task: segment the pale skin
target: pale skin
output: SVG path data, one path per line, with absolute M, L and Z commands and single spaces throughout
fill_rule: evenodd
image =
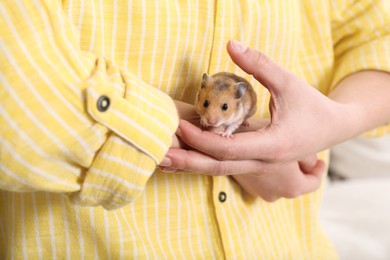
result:
M 216 176 L 223 175 L 231 175 L 248 192 L 269 201 L 274 201 L 282 197 L 290 198 L 314 191 L 320 187 L 325 167 L 324 161 L 317 160 L 316 153 L 352 138 L 368 130 L 390 122 L 390 73 L 376 71 L 363 71 L 353 74 L 341 81 L 327 97 L 302 80 L 284 69 L 261 53 L 231 40 L 227 46 L 227 50 L 232 59 L 241 69 L 250 74 L 269 90 L 271 97 L 270 106 L 271 118 L 269 122 L 249 122 L 254 126 L 244 132 L 234 134 L 233 138 L 225 138 L 201 129 L 187 121 L 181 120 L 177 134 L 185 146 L 172 146 L 161 165 L 170 171 L 179 170 Z M 181 118 L 185 120 L 187 115 L 182 113 Z M 187 113 L 192 108 L 187 107 Z M 180 103 L 177 110 L 181 110 Z

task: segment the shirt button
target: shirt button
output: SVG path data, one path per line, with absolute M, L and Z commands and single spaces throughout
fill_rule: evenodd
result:
M 226 201 L 227 197 L 226 193 L 224 192 L 220 192 L 218 196 L 219 201 L 222 203 Z
M 110 105 L 110 99 L 106 96 L 103 96 L 99 97 L 99 98 L 97 102 L 97 107 L 100 112 L 104 112 L 108 110 Z

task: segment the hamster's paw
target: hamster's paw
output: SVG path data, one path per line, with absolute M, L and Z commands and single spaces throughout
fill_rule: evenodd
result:
M 248 120 L 245 119 L 241 125 L 245 127 L 249 127 L 249 123 Z
M 229 132 L 220 132 L 219 135 L 223 136 L 221 137 L 233 138 L 233 134 Z

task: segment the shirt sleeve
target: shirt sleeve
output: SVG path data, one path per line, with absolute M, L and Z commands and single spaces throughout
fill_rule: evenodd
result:
M 114 64 L 102 57 L 80 50 L 78 33 L 59 7 L 42 1 L 35 5 L 32 1 L 13 2 L 0 3 L 0 126 L 0 189 L 19 192 L 34 191 L 56 192 L 67 194 L 73 203 L 88 206 L 102 206 L 108 209 L 118 208 L 132 201 L 141 194 L 147 181 L 171 145 L 172 137 L 178 125 L 177 113 L 172 99 L 167 95 L 147 84 L 131 73 L 123 71 Z
M 361 0 L 355 1 L 349 0 L 345 1 L 335 0 L 331 0 L 333 15 L 332 31 L 334 42 L 335 68 L 332 85 L 333 89 L 343 78 L 353 73 L 364 70 L 377 70 L 390 72 L 390 1 L 375 0 L 371 1 L 365 1 Z M 387 125 L 371 131 L 367 135 L 381 135 L 385 133 L 390 133 L 390 125 Z

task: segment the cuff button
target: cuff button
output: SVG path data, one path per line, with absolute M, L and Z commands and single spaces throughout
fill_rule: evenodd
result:
M 99 98 L 97 102 L 97 107 L 100 112 L 104 112 L 108 110 L 110 106 L 110 99 L 106 96 L 103 96 L 99 97 Z

